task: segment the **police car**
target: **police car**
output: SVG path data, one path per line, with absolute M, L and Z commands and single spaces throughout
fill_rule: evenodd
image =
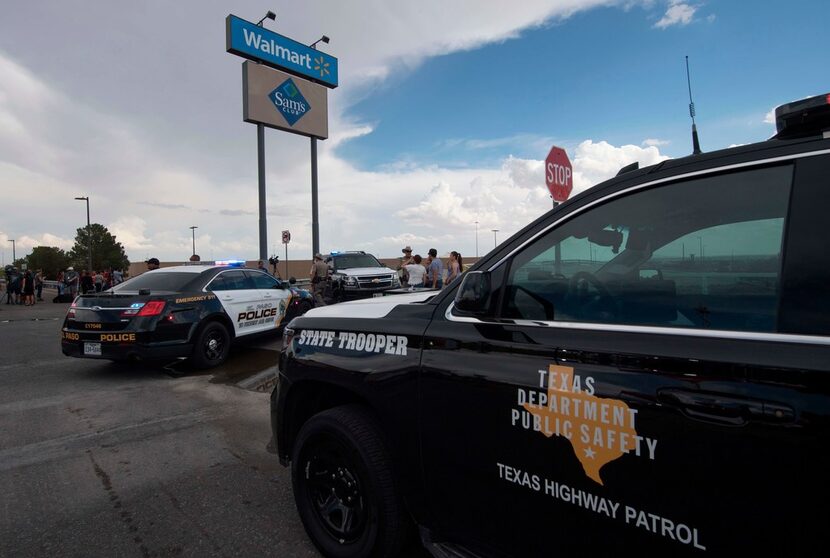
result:
M 480 260 L 460 281 L 441 292 L 388 297 L 316 309 L 292 321 L 286 332 L 278 385 L 272 395 L 272 425 L 280 462 L 291 467 L 295 500 L 309 536 L 328 556 L 395 556 L 415 523 L 429 551 L 438 556 L 604 556 L 638 554 L 653 556 L 825 555 L 830 491 L 830 262 L 826 221 L 830 188 L 830 94 L 777 108 L 778 136 L 761 143 L 677 159 L 626 172 L 579 195 L 534 221 Z
M 69 309 L 61 331 L 62 351 L 67 356 L 116 360 L 190 357 L 198 367 L 207 368 L 219 365 L 226 360 L 232 339 L 282 328 L 292 318 L 302 314 L 314 306 L 311 293 L 281 281 L 262 271 L 242 268 L 244 262 L 229 260 L 210 265 L 192 265 L 161 268 L 138 275 L 105 292 L 78 296 Z

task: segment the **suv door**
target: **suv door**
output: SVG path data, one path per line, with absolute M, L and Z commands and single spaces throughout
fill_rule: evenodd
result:
M 769 553 L 817 548 L 819 519 L 803 510 L 824 508 L 826 494 L 829 339 L 779 334 L 783 250 L 795 163 L 788 161 L 772 166 L 719 172 L 667 182 L 638 185 L 572 209 L 502 260 L 490 273 L 497 298 L 487 316 L 460 315 L 447 300 L 426 332 L 421 383 L 422 445 L 426 482 L 437 527 L 468 546 L 482 544 L 507 555 L 573 554 L 583 555 L 649 548 L 662 553 Z

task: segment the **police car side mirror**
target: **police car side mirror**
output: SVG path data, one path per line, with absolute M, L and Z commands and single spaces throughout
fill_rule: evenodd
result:
M 473 271 L 465 274 L 456 294 L 454 301 L 454 306 L 456 310 L 467 314 L 478 315 L 485 314 L 489 309 L 489 304 L 491 297 L 491 283 L 490 272 L 484 271 Z

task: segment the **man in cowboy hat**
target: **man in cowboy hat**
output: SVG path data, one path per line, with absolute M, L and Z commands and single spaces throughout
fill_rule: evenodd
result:
M 402 287 L 406 287 L 408 284 L 408 274 L 406 270 L 406 266 L 414 263 L 412 252 L 412 248 L 410 246 L 406 246 L 402 249 L 402 253 L 405 255 L 401 258 L 401 262 L 398 267 L 398 273 Z
M 328 272 L 328 267 L 324 260 L 322 254 L 318 253 L 314 255 L 314 260 L 310 272 L 310 277 L 312 284 L 312 291 L 317 305 L 321 306 L 325 305 L 324 294 Z

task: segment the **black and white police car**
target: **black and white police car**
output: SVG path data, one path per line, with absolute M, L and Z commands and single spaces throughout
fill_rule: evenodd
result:
M 294 317 L 301 315 L 314 306 L 313 298 L 309 292 L 275 278 L 263 271 L 242 268 L 244 261 L 228 260 L 209 265 L 188 265 L 162 268 L 146 272 L 103 292 L 78 296 L 69 309 L 61 331 L 62 351 L 66 356 L 116 360 L 140 359 L 149 360 L 188 357 L 200 368 L 216 367 L 227 359 L 232 339 L 280 329 Z
M 778 107 L 778 136 L 765 142 L 671 160 L 620 174 L 548 212 L 501 244 L 446 290 L 357 301 L 313 310 L 286 328 L 278 385 L 272 395 L 272 426 L 281 463 L 291 466 L 295 500 L 309 536 L 326 556 L 396 556 L 416 523 L 429 550 L 437 556 L 805 556 L 826 555 L 830 491 L 830 248 L 826 223 L 830 192 L 830 94 Z

